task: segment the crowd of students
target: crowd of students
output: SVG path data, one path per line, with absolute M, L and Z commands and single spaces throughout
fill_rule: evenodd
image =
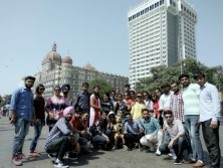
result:
M 156 88 L 150 93 L 146 91 L 137 93 L 130 88 L 130 85 L 126 84 L 122 94 L 118 90 L 105 93 L 102 97 L 100 94 L 100 86 L 93 86 L 93 93 L 89 93 L 89 84 L 86 82 L 82 84 L 82 92 L 76 96 L 76 102 L 72 104 L 68 95 L 71 85 L 55 86 L 53 96 L 49 98 L 45 101 L 42 95 L 44 91 L 44 85 L 40 84 L 36 87 L 34 99 L 31 89 L 34 83 L 35 78 L 31 76 L 25 77 L 25 86 L 16 90 L 12 95 L 10 114 L 10 123 L 15 124 L 15 135 L 13 149 L 12 162 L 17 166 L 22 165 L 22 159 L 24 155 L 22 152 L 23 143 L 29 127 L 30 122 L 34 127 L 34 136 L 30 148 L 29 157 L 37 157 L 42 154 L 36 150 L 37 143 L 41 133 L 42 127 L 46 124 L 49 128 L 49 133 L 45 145 L 45 150 L 50 158 L 54 161 L 54 166 L 60 168 L 69 167 L 63 163 L 64 157 L 72 158 L 75 155 L 86 154 L 90 153 L 90 146 L 96 149 L 113 150 L 124 148 L 129 151 L 137 147 L 141 151 L 148 151 L 157 155 L 168 154 L 175 160 L 174 164 L 191 163 L 193 167 L 204 167 L 203 152 L 200 136 L 199 128 L 202 124 L 202 130 L 205 143 L 209 153 L 211 162 L 209 167 L 219 168 L 221 156 L 219 144 L 220 106 L 220 102 L 217 89 L 214 85 L 207 82 L 204 73 L 198 73 L 193 76 L 197 83 L 191 83 L 190 78 L 188 74 L 181 74 L 178 81 L 174 81 Z M 32 108 L 36 109 L 33 112 Z M 180 87 L 181 82 L 182 88 Z

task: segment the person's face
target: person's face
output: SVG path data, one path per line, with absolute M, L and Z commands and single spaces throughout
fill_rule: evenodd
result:
M 116 95 L 116 93 L 114 91 L 111 93 L 112 97 L 115 97 Z
M 179 87 L 176 83 L 172 83 L 174 84 L 171 84 L 171 90 L 175 93 L 179 91 Z
M 170 87 L 168 86 L 163 89 L 164 94 L 168 94 L 170 91 Z
M 30 79 L 26 79 L 28 80 L 25 80 L 25 87 L 31 89 L 32 88 L 34 84 L 34 80 Z
M 150 116 L 149 112 L 145 110 L 144 112 L 143 110 L 143 118 L 145 119 L 149 119 L 150 117 Z
M 103 97 L 104 101 L 108 101 L 109 99 L 109 98 L 105 93 Z
M 106 120 L 106 113 L 103 113 L 101 117 L 102 117 L 103 120 Z
M 165 118 L 168 124 L 171 124 L 173 121 L 173 116 L 169 114 L 167 114 L 166 113 Z
M 142 102 L 143 100 L 143 99 L 142 95 L 137 95 L 137 100 L 138 102 Z
M 130 95 L 127 93 L 124 94 L 126 100 L 130 99 Z
M 147 93 L 143 93 L 143 95 L 144 99 L 148 99 L 148 94 Z
M 125 92 L 129 92 L 130 91 L 130 87 L 125 87 L 124 90 Z
M 74 115 L 75 118 L 81 118 L 81 112 L 76 112 Z
M 181 84 L 184 86 L 182 87 L 187 87 L 190 83 L 190 79 L 186 77 L 182 77 L 181 80 Z
M 89 119 L 89 115 L 88 114 L 84 114 L 83 116 L 83 120 L 88 121 Z
M 204 85 L 206 81 L 204 77 L 201 76 L 197 78 L 196 81 L 200 86 L 203 86 Z
M 122 99 L 123 99 L 121 95 L 118 95 L 117 98 L 118 101 L 122 101 Z
M 157 88 L 154 93 L 155 95 L 155 97 L 159 98 L 161 94 L 161 93 Z
M 89 88 L 89 86 L 87 85 L 83 85 L 82 90 L 85 92 L 87 92 Z
M 127 123 L 128 122 L 132 122 L 132 116 L 131 115 L 127 115 L 126 118 Z
M 61 91 L 61 89 L 57 87 L 54 89 L 54 92 L 57 97 L 58 96 L 60 95 Z
M 69 90 L 66 86 L 63 90 L 64 95 L 65 94 L 68 94 Z
M 99 93 L 99 88 L 97 86 L 94 90 L 95 93 Z
M 72 118 L 73 114 L 69 113 L 65 116 L 65 119 L 69 122 Z
M 39 93 L 42 94 L 44 92 L 45 88 L 43 87 L 39 87 Z

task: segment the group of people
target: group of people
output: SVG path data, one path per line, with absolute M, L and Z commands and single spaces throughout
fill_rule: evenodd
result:
M 14 91 L 12 95 L 10 107 L 10 123 L 15 125 L 15 134 L 13 148 L 12 161 L 14 165 L 21 166 L 24 155 L 22 151 L 25 137 L 31 123 L 34 127 L 34 136 L 31 143 L 29 157 L 37 157 L 42 154 L 36 150 L 37 143 L 41 133 L 42 127 L 46 124 L 49 128 L 49 133 L 44 148 L 48 155 L 54 161 L 54 166 L 59 168 L 68 167 L 63 161 L 65 157 L 70 158 L 82 154 L 89 154 L 91 145 L 94 149 L 113 150 L 124 148 L 129 151 L 138 147 L 140 151 L 147 151 L 157 155 L 168 154 L 175 160 L 173 164 L 192 163 L 194 167 L 200 167 L 204 166 L 203 150 L 200 138 L 200 124 L 202 127 L 203 137 L 210 156 L 210 166 L 213 168 L 219 168 L 220 164 L 221 154 L 219 144 L 219 137 L 220 113 L 221 107 L 217 89 L 214 85 L 207 82 L 204 73 L 198 73 L 193 76 L 197 83 L 191 83 L 190 78 L 188 74 L 181 74 L 178 81 L 174 81 L 169 84 L 162 85 L 161 88 L 156 88 L 150 93 L 146 91 L 137 93 L 130 88 L 130 85 L 126 84 L 123 93 L 118 90 L 105 93 L 100 97 L 100 86 L 94 86 L 92 94 L 89 91 L 89 84 L 86 82 L 82 84 L 82 92 L 78 94 L 73 104 L 69 96 L 70 85 L 66 84 L 61 87 L 55 85 L 53 96 L 44 100 L 43 95 L 45 88 L 41 83 L 37 85 L 34 96 L 31 89 L 36 79 L 31 76 L 27 76 L 24 81 L 25 85 Z M 181 82 L 182 88 L 180 87 Z

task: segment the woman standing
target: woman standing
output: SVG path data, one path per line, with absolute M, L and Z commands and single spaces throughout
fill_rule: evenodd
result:
M 36 118 L 36 122 L 34 126 L 34 138 L 33 136 L 32 141 L 30 147 L 29 157 L 36 157 L 40 155 L 40 153 L 35 150 L 37 145 L 38 140 L 41 134 L 42 127 L 45 126 L 45 101 L 42 95 L 45 89 L 44 85 L 42 84 L 38 84 L 36 88 L 36 94 L 34 98 L 34 107 Z
M 90 127 L 94 124 L 98 125 L 96 124 L 98 123 L 100 116 L 100 112 L 102 111 L 101 106 L 99 95 L 99 93 L 100 87 L 98 86 L 94 86 L 92 95 L 90 97 L 90 114 L 89 127 Z
M 62 96 L 61 95 L 61 89 L 58 85 L 54 87 L 54 95 L 47 100 L 46 108 L 47 114 L 48 112 L 47 120 L 47 124 L 49 127 L 49 131 L 51 130 L 57 121 L 57 120 L 63 116 L 63 110 L 69 105 L 66 102 L 65 98 Z

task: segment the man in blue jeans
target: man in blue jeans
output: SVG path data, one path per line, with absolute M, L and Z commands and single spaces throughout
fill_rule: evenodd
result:
M 35 117 L 33 108 L 34 106 L 33 94 L 31 90 L 34 84 L 35 80 L 35 78 L 31 76 L 27 76 L 24 80 L 24 86 L 23 86 L 19 88 L 14 91 L 11 98 L 11 102 L 10 107 L 11 105 L 10 112 L 10 123 L 14 125 L 15 125 L 15 134 L 13 148 L 12 159 L 12 163 L 16 166 L 21 166 L 22 164 L 23 153 L 22 152 L 24 141 L 29 129 L 30 124 L 33 120 L 35 123 Z
M 199 85 L 194 83 L 190 83 L 189 75 L 187 74 L 181 74 L 179 77 L 179 81 L 180 79 L 182 86 L 183 84 L 183 91 L 182 95 L 184 108 L 184 115 L 185 125 L 190 135 L 191 140 L 192 152 L 191 161 L 193 162 L 197 162 L 192 166 L 195 167 L 200 167 L 204 166 L 203 159 L 203 151 L 201 143 L 199 129 L 200 131 L 199 117 L 200 113 L 199 108 L 200 104 L 199 99 L 200 87 Z

